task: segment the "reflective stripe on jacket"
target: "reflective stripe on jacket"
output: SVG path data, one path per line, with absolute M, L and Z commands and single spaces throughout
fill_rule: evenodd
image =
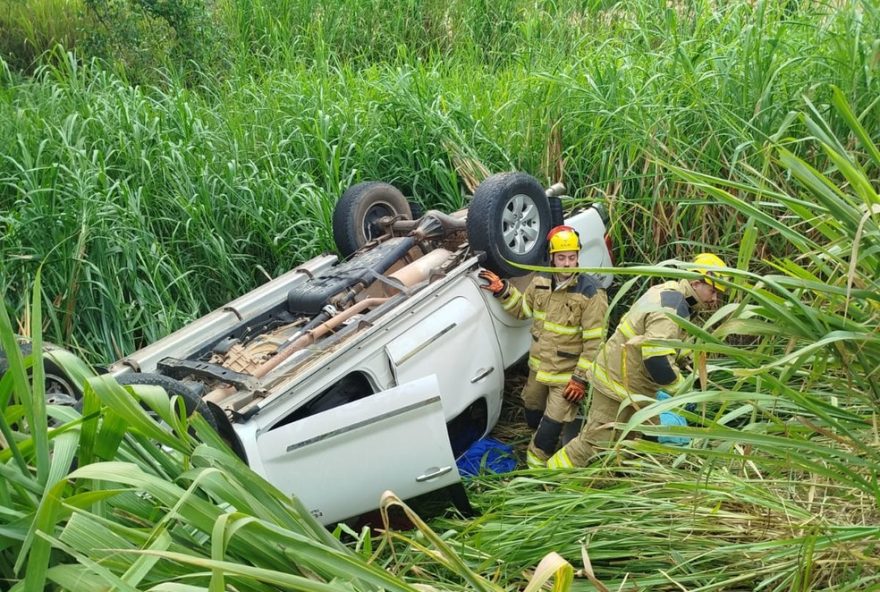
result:
M 535 276 L 525 291 L 521 292 L 512 286 L 507 294 L 502 297 L 501 306 L 512 315 L 522 319 L 533 318 L 531 331 L 533 342 L 529 355 L 529 366 L 536 374 L 536 379 L 543 384 L 566 384 L 573 374 L 586 382 L 589 369 L 604 335 L 605 316 L 608 307 L 606 293 L 591 276 L 579 274 L 571 281 L 555 287 L 551 274 L 541 274 Z
M 607 395 L 620 399 L 628 398 L 632 393 L 653 397 L 659 388 L 674 393 L 681 385 L 683 378 L 675 364 L 676 349 L 650 342 L 656 340 L 681 340 L 686 334 L 671 317 L 676 316 L 687 319 L 691 316 L 691 304 L 695 296 L 688 280 L 667 282 L 650 288 L 642 297 L 637 300 L 621 320 L 613 335 L 602 345 L 592 366 L 593 384 Z M 654 381 L 644 366 L 643 361 L 656 356 L 666 356 L 675 374 L 675 380 L 669 384 L 660 384 Z

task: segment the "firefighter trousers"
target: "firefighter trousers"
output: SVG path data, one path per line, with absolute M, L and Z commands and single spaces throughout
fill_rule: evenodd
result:
M 530 371 L 526 384 L 520 394 L 528 417 L 530 411 L 540 412 L 539 417 L 546 414 L 556 420 L 564 422 L 572 421 L 576 416 L 579 408 L 579 404 L 569 402 L 563 397 L 562 393 L 566 385 L 549 385 L 536 381 L 536 372 Z
M 580 407 L 580 403 L 572 403 L 565 399 L 563 394 L 566 384 L 548 385 L 536 381 L 534 372 L 530 372 L 529 377 L 522 393 L 528 426 L 536 429 L 528 447 L 527 460 L 529 466 L 541 466 L 557 448 L 559 444 L 559 439 L 565 425 L 575 420 Z
M 558 464 L 560 468 L 586 466 L 592 458 L 602 451 L 610 447 L 617 438 L 617 431 L 615 423 L 627 423 L 636 411 L 636 407 L 632 405 L 622 406 L 621 400 L 603 393 L 600 389 L 594 388 L 584 427 L 576 437 L 567 443 L 563 449 L 551 460 L 551 464 Z M 636 438 L 637 433 L 630 432 L 626 439 Z

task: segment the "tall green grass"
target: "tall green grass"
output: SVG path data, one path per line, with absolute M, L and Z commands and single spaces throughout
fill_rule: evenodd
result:
M 82 14 L 83 8 L 81 0 L 1 0 L 0 5 L 0 57 L 15 71 L 32 72 L 54 47 L 59 46 L 72 50 L 78 47 L 87 24 Z
M 108 361 L 145 344 L 331 245 L 332 203 L 348 185 L 363 179 L 390 180 L 425 206 L 460 207 L 481 170 L 525 169 L 548 181 L 564 180 L 578 199 L 602 199 L 610 208 L 620 272 L 650 277 L 688 274 L 659 263 L 711 247 L 735 265 L 729 303 L 708 320 L 686 325 L 706 387 L 644 410 L 626 428 L 686 400 L 699 404 L 679 433 L 694 438 L 687 450 L 628 440 L 590 469 L 563 473 L 531 472 L 477 479 L 468 487 L 483 516 L 471 521 L 444 519 L 434 523 L 457 558 L 425 552 L 439 546 L 431 535 L 358 533 L 357 550 L 374 565 L 356 563 L 293 503 L 260 486 L 237 461 L 194 442 L 167 405 L 155 405 L 178 437 L 159 432 L 126 393 L 105 379 L 91 378 L 84 416 L 42 406 L 39 365 L 31 391 L 21 362 L 0 383 L 4 525 L 0 565 L 3 577 L 40 590 L 46 580 L 92 590 L 110 581 L 122 589 L 181 589 L 186 584 L 254 590 L 333 587 L 410 589 L 415 582 L 445 589 L 522 587 L 542 557 L 555 550 L 592 578 L 575 588 L 699 590 L 858 590 L 878 588 L 878 432 L 878 180 L 880 176 L 877 8 L 870 2 L 571 2 L 317 3 L 264 1 L 220 5 L 230 53 L 195 86 L 170 69 L 161 85 L 134 87 L 101 64 L 70 55 L 23 81 L 5 67 L 0 78 L 0 283 L 14 318 L 0 332 L 7 345 L 13 328 L 73 346 L 94 361 Z M 45 432 L 25 433 L 22 425 L 44 425 L 46 414 L 68 425 Z M 42 265 L 41 283 L 31 299 L 28 287 Z M 621 305 L 642 286 L 638 281 L 621 294 Z M 74 458 L 81 468 L 67 481 Z
M 238 23 L 227 47 L 240 52 L 199 86 L 183 85 L 172 70 L 160 86 L 134 87 L 99 64 L 71 56 L 20 82 L 7 75 L 0 94 L 0 208 L 2 212 L 2 279 L 15 317 L 28 325 L 23 288 L 43 261 L 47 338 L 73 346 L 94 361 L 109 361 L 153 340 L 320 251 L 332 249 L 329 217 L 335 200 L 349 184 L 368 178 L 393 182 L 426 206 L 457 207 L 484 170 L 526 169 L 547 182 L 563 179 L 577 198 L 605 200 L 611 209 L 618 261 L 643 263 L 684 255 L 705 244 L 729 253 L 745 220 L 715 207 L 653 158 L 723 178 L 742 180 L 771 168 L 764 147 L 774 138 L 808 133 L 792 114 L 807 96 L 821 113 L 827 113 L 831 82 L 840 88 L 871 135 L 877 133 L 876 10 L 870 3 L 696 3 L 669 8 L 653 2 L 618 4 L 583 2 L 487 4 L 463 0 L 449 4 L 342 3 L 330 5 L 271 1 L 222 5 L 223 23 Z M 759 249 L 773 249 L 780 243 L 772 235 L 759 241 Z M 845 124 L 833 114 L 827 119 L 833 133 Z M 791 150 L 806 157 L 809 149 L 793 143 Z

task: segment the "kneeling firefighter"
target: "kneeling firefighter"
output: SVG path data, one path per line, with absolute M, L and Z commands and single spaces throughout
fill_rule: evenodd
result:
M 581 426 L 575 420 L 587 386 L 587 369 L 594 358 L 603 337 L 608 304 L 605 292 L 593 277 L 563 270 L 577 267 L 581 245 L 577 230 L 568 226 L 557 226 L 548 233 L 548 246 L 551 266 L 561 270 L 557 272 L 536 274 L 523 293 L 492 272 L 485 270 L 478 275 L 489 283 L 481 286 L 501 300 L 502 306 L 509 314 L 521 319 L 533 319 L 531 334 L 533 341 L 529 354 L 529 376 L 522 393 L 527 424 L 535 431 L 528 448 L 527 462 L 530 467 L 541 467 L 556 450 L 562 436 L 563 443 L 577 434 Z
M 590 368 L 593 390 L 584 430 L 551 457 L 547 464 L 548 468 L 567 468 L 586 465 L 597 453 L 611 445 L 615 438 L 615 423 L 627 423 L 638 408 L 633 398 L 635 394 L 654 398 L 660 390 L 675 394 L 685 380 L 675 363 L 677 350 L 669 346 L 656 344 L 657 340 L 682 341 L 687 335 L 673 317 L 688 319 L 695 312 L 716 307 L 726 287 L 717 280 L 724 276 L 719 272 L 726 266 L 723 260 L 711 253 L 701 253 L 693 261 L 701 279 L 670 281 L 652 287 L 636 301 L 622 318 L 615 331 L 601 347 Z

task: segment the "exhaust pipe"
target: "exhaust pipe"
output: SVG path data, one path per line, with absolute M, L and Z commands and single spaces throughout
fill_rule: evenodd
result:
M 298 338 L 278 351 L 275 355 L 256 369 L 253 374 L 256 378 L 262 378 L 298 351 L 314 343 L 320 338 L 334 330 L 347 320 L 365 310 L 376 307 L 387 301 L 387 297 L 380 298 L 368 298 L 354 304 L 352 306 L 306 332 Z M 237 392 L 237 387 L 231 386 L 213 390 L 202 398 L 220 406 L 224 399 Z

